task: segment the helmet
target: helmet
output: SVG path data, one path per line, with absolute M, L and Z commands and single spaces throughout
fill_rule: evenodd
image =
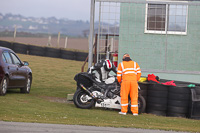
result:
M 104 62 L 104 65 L 103 63 L 105 70 L 107 70 L 108 71 L 112 69 L 112 64 L 110 60 L 108 59 L 107 58 Z

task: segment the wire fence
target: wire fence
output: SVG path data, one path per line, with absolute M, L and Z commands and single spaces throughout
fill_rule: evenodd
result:
M 112 53 L 118 52 L 119 58 L 119 62 L 124 53 L 129 53 L 133 59 L 140 64 L 143 72 L 181 73 L 192 74 L 200 74 L 200 2 L 198 1 L 180 1 L 182 0 L 174 1 L 148 0 L 96 0 L 95 6 L 99 23 L 98 29 L 97 60 L 101 60 L 103 58 L 112 58 Z M 110 43 L 108 45 L 104 42 Z

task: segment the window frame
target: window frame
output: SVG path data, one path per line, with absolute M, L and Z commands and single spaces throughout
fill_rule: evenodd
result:
M 2 55 L 2 59 L 4 63 L 8 63 L 7 62 L 6 58 L 3 51 Z
M 182 35 L 187 35 L 188 18 L 188 5 L 186 5 L 186 18 L 185 32 L 175 31 L 168 31 L 169 21 L 168 22 L 169 18 L 169 5 L 179 5 L 179 4 L 178 4 L 176 3 L 180 3 L 180 4 L 181 5 L 185 5 L 186 4 L 181 4 L 181 3 L 189 3 L 186 1 L 169 1 L 153 0 L 147 0 L 148 2 L 146 3 L 145 20 L 145 26 L 144 33 L 160 34 L 167 34 Z M 147 25 L 148 9 L 148 4 L 165 4 L 166 6 L 166 10 L 165 29 L 164 31 L 152 30 L 147 30 Z
M 10 53 L 10 54 L 12 61 L 14 65 L 18 65 L 18 66 L 22 64 L 22 62 L 15 53 L 11 52 Z M 15 64 L 15 59 L 14 61 L 13 56 L 17 57 L 15 58 L 18 59 L 19 63 L 20 64 Z
M 4 55 L 6 62 L 3 62 L 9 64 L 13 64 L 13 61 L 9 51 L 3 51 L 2 54 L 3 57 Z M 5 53 L 9 55 L 11 62 L 8 62 L 7 57 L 6 58 Z

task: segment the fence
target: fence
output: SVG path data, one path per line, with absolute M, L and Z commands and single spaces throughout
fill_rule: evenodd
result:
M 185 80 L 188 82 L 176 82 L 176 87 L 153 83 L 155 84 L 140 84 L 142 91 L 146 93 L 147 109 L 147 113 L 165 116 L 190 117 L 192 110 L 196 110 L 193 112 L 199 119 L 199 113 L 197 113 L 200 105 L 199 102 L 199 98 L 192 101 L 196 108 L 190 107 L 191 97 L 191 89 L 195 89 L 196 92 L 199 92 L 199 84 L 195 84 L 200 82 L 200 41 L 200 1 L 190 0 L 176 0 L 178 1 L 170 0 L 94 0 L 91 5 L 97 9 L 91 11 L 91 22 L 93 22 L 94 14 L 98 13 L 97 17 L 99 24 L 98 31 L 97 54 L 97 61 L 105 57 L 105 53 L 111 53 L 113 52 L 105 42 L 109 42 L 111 38 L 114 38 L 117 48 L 119 57 L 118 60 L 119 62 L 124 53 L 129 53 L 134 61 L 138 62 L 142 70 L 142 75 L 145 72 L 158 73 L 161 78 L 173 80 Z M 192 82 L 197 86 L 192 88 L 188 86 Z M 91 25 L 91 30 L 90 39 L 93 34 L 92 23 Z M 106 58 L 112 59 L 108 55 Z M 143 88 L 146 88 L 147 92 L 145 92 Z M 90 46 L 91 48 L 92 41 L 90 41 Z M 160 79 L 160 83 L 164 82 Z
M 101 48 L 105 48 L 105 44 L 103 42 L 107 39 L 103 36 L 106 34 L 120 35 L 118 36 L 120 37 L 114 36 L 114 39 L 118 40 L 118 46 L 119 62 L 122 57 L 124 53 L 129 53 L 133 59 L 139 63 L 141 68 L 143 72 L 156 72 L 161 73 L 184 74 L 191 74 L 193 75 L 200 74 L 200 31 L 200 2 L 192 0 L 182 0 L 174 1 L 170 0 L 166 1 L 160 0 L 95 0 L 94 5 L 96 9 L 92 15 L 98 12 L 96 18 L 99 22 L 98 32 L 98 36 L 97 53 L 98 53 L 97 60 L 101 59 L 102 50 L 104 52 Z M 107 40 L 111 38 L 110 35 Z M 112 52 L 111 50 L 106 52 Z
M 78 38 L 68 37 L 66 41 L 66 37 L 60 37 L 59 44 L 58 46 L 58 38 L 54 36 L 55 37 L 49 37 L 50 39 L 49 38 L 48 40 L 48 36 L 40 36 L 36 34 L 34 34 L 38 36 L 34 37 L 28 37 L 21 35 L 19 34 L 21 33 L 17 33 L 18 37 L 17 35 L 14 41 L 13 37 L 6 36 L 8 37 L 2 36 L 0 36 L 0 40 L 8 41 L 13 42 L 21 43 L 26 44 L 36 45 L 43 46 L 47 46 L 59 48 L 63 48 L 79 50 L 88 51 L 88 38 Z
M 58 48 L 49 47 L 45 47 L 33 45 L 28 45 L 19 43 L 3 41 L 0 41 L 0 46 L 9 48 L 16 52 L 16 53 L 25 54 L 41 56 L 51 57 L 56 58 L 68 59 L 72 60 L 83 61 L 87 58 L 88 54 L 89 53 L 79 52 L 69 51 L 69 50 Z

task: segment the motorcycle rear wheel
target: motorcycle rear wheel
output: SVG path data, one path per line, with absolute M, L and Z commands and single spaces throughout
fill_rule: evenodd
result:
M 78 89 L 75 93 L 73 99 L 73 101 L 76 106 L 76 107 L 84 109 L 88 109 L 92 108 L 95 104 L 95 101 L 88 93 L 81 89 Z

